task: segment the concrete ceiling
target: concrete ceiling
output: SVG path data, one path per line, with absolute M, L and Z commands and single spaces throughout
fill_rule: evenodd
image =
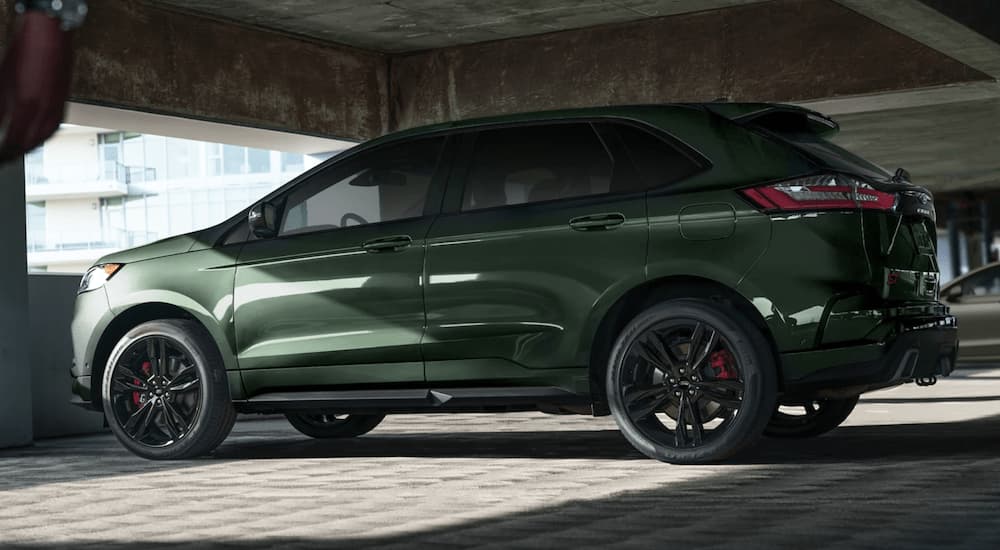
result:
M 390 53 L 397 53 L 488 41 L 690 12 L 711 10 L 760 1 L 755 0 L 494 0 L 487 2 L 472 0 L 398 0 L 371 2 L 343 0 L 146 0 L 153 4 L 211 16 L 254 26 L 268 28 L 366 49 Z
M 899 167 L 907 168 L 915 182 L 939 193 L 969 190 L 997 189 L 1000 185 L 1000 133 L 996 124 L 1000 117 L 1000 99 L 980 100 L 835 116 L 842 129 L 835 142 L 893 171 Z

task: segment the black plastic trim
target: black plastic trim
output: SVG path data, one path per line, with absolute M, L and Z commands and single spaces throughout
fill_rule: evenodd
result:
M 322 410 L 345 413 L 374 411 L 386 413 L 483 410 L 497 408 L 509 408 L 519 410 L 531 410 L 540 405 L 590 405 L 590 396 L 577 394 L 555 387 L 486 387 L 482 388 L 404 389 L 282 392 L 265 393 L 246 400 L 233 401 L 238 411 L 263 413 L 309 410 Z
M 914 319 L 909 326 L 891 340 L 887 341 L 881 358 L 871 361 L 840 365 L 820 370 L 807 377 L 785 383 L 788 394 L 801 394 L 820 389 L 869 386 L 876 387 L 885 387 L 924 377 L 949 375 L 955 366 L 959 344 L 955 318 L 951 316 L 932 318 Z

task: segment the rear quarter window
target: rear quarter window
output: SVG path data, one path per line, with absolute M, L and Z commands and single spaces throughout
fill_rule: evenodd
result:
M 696 160 L 689 154 L 681 150 L 673 144 L 647 130 L 629 124 L 612 124 L 614 131 L 619 137 L 626 153 L 638 172 L 646 188 L 655 188 L 679 181 L 701 171 L 704 165 Z

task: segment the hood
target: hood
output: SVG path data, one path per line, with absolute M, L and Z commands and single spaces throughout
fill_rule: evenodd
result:
M 192 249 L 200 241 L 196 238 L 199 232 L 195 232 L 162 239 L 145 245 L 112 253 L 101 258 L 96 263 L 120 263 L 127 264 L 167 256 L 185 253 Z

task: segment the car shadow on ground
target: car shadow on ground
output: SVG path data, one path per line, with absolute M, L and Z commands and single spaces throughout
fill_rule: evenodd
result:
M 144 548 L 353 548 L 482 547 L 501 548 L 624 547 L 637 549 L 670 547 L 769 548 L 796 550 L 803 548 L 999 548 L 1000 540 L 995 511 L 1000 504 L 1000 459 L 996 437 L 1000 418 L 964 423 L 844 428 L 827 437 L 793 443 L 768 441 L 736 462 L 771 465 L 723 468 L 692 480 L 653 484 L 641 490 L 624 491 L 595 498 L 579 498 L 511 513 L 465 517 L 433 518 L 401 535 L 377 536 L 367 534 L 361 521 L 358 530 L 337 530 L 324 537 L 270 538 L 264 530 L 253 540 L 208 541 L 175 539 L 168 543 L 143 541 Z M 366 437 L 341 447 L 334 456 L 406 455 L 425 456 L 488 456 L 493 444 L 506 449 L 501 456 L 571 456 L 555 450 L 584 435 L 575 431 L 534 434 L 474 434 L 461 437 L 462 446 L 443 437 L 408 436 Z M 240 443 L 227 446 L 224 456 L 250 458 L 289 454 L 270 447 Z M 587 440 L 613 450 L 625 445 L 611 433 L 600 431 Z M 291 455 L 320 456 L 334 448 L 320 443 L 301 447 Z M 124 538 L 73 547 L 131 548 L 135 542 Z M 532 444 L 551 449 L 545 453 L 530 450 Z M 40 549 L 46 545 L 21 546 Z
M 211 456 L 195 460 L 160 462 L 143 460 L 125 451 L 109 434 L 43 441 L 32 447 L 0 451 L 0 491 L 51 483 L 188 468 L 229 461 L 286 459 L 411 457 L 415 458 L 532 459 L 645 460 L 615 429 L 607 429 L 607 422 L 592 430 L 581 429 L 587 422 L 574 423 L 572 429 L 530 430 L 531 420 L 519 424 L 528 429 L 520 431 L 402 431 L 386 428 L 355 439 L 315 440 L 295 432 L 283 419 L 240 422 L 229 439 Z M 872 463 L 903 463 L 911 461 L 942 460 L 960 464 L 979 458 L 1000 457 L 1000 415 L 968 421 L 933 423 L 844 426 L 822 437 L 799 440 L 762 439 L 758 444 L 723 463 L 727 465 L 788 465 Z

